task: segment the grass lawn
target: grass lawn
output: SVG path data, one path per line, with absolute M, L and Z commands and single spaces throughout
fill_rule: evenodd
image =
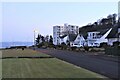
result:
M 12 50 L 9 49 L 7 50 L 2 50 L 2 57 L 34 57 L 32 56 L 36 57 L 40 56 L 38 57 L 48 57 L 50 56 L 45 54 L 41 54 L 38 52 L 33 50 L 27 49 L 23 50 L 19 49 L 10 49 Z
M 9 59 L 5 58 L 7 59 L 2 59 L 2 77 L 5 78 L 106 78 L 103 76 L 98 74 L 82 68 L 74 66 L 74 65 L 68 63 L 55 58 L 7 58 Z M 43 53 L 41 53 L 28 49 L 27 49 L 23 51 L 21 50 L 2 50 L 2 57 L 19 56 L 50 56 Z

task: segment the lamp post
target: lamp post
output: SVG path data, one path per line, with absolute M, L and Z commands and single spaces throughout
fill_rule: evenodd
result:
M 35 29 L 34 31 L 34 47 L 35 45 Z
M 35 29 L 34 31 L 34 51 L 35 49 Z

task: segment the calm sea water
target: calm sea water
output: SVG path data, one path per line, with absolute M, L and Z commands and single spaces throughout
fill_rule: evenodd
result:
M 29 46 L 33 45 L 33 42 L 0 42 L 0 48 L 9 48 L 11 46 Z

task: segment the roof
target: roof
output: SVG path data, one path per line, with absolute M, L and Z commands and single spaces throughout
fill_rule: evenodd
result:
M 80 35 L 83 35 L 84 38 L 87 39 L 88 34 L 86 33 Z
M 68 37 L 69 37 L 69 41 L 74 41 L 76 39 L 77 35 L 78 34 L 69 34 Z
M 103 30 L 99 30 L 100 33 L 97 35 L 103 35 L 110 29 L 107 29 Z
M 118 26 L 114 26 L 111 31 L 108 35 L 107 38 L 117 38 L 118 36 Z
M 60 38 L 63 38 L 67 36 L 68 35 L 64 35 L 60 36 Z

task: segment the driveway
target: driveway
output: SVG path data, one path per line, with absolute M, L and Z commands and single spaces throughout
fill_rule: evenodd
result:
M 95 72 L 103 75 L 110 78 L 115 79 L 119 77 L 118 74 L 119 68 L 118 70 L 119 66 L 119 62 L 117 58 L 112 59 L 114 58 L 104 57 L 106 56 L 102 57 L 102 56 L 89 55 L 90 53 L 81 52 L 77 53 L 79 52 L 67 51 L 61 50 L 45 49 L 37 49 L 38 51 L 48 54 L 52 56 L 60 59 L 73 64 L 84 68 Z

